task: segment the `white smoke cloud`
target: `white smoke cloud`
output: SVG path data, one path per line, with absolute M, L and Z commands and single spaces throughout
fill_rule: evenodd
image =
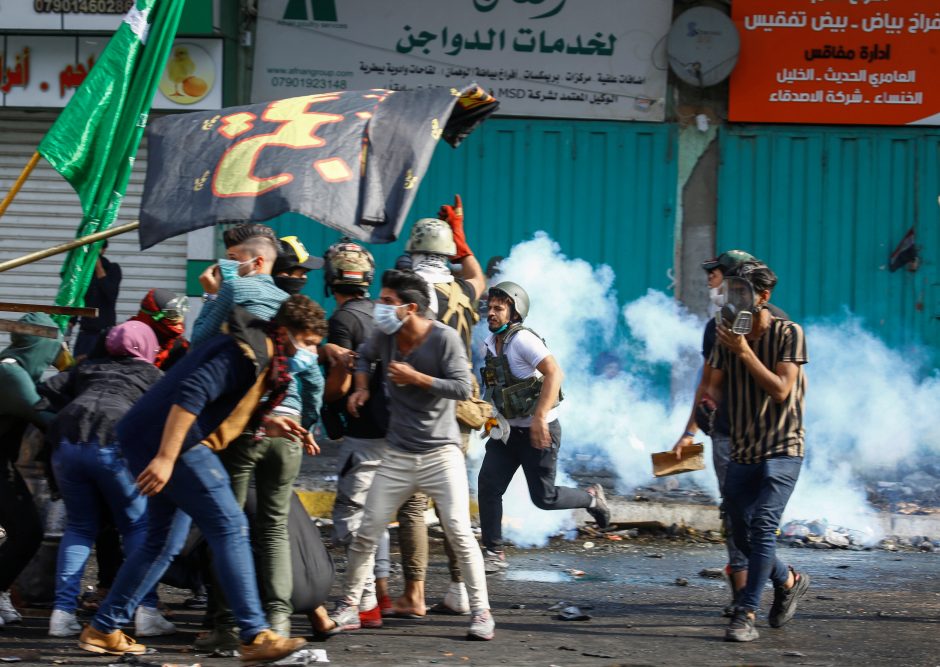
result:
M 702 358 L 700 353 L 703 322 L 668 295 L 653 290 L 620 309 L 610 267 L 593 267 L 582 259 L 568 259 L 548 236 L 543 233 L 515 246 L 500 266 L 498 280 L 512 280 L 526 288 L 532 304 L 526 324 L 543 336 L 565 373 L 560 418 L 563 430 L 558 484 L 569 484 L 563 471 L 576 454 L 605 455 L 618 476 L 618 491 L 625 493 L 652 480 L 650 454 L 671 448 L 687 420 Z M 940 401 L 940 376 L 923 372 L 918 355 L 893 351 L 847 314 L 838 321 L 806 326 L 810 362 L 805 368 L 808 380 L 805 421 L 807 458 L 784 519 L 823 520 L 878 538 L 874 510 L 867 504 L 860 474 L 894 466 L 926 452 L 940 453 L 940 433 L 931 417 Z M 571 529 L 576 515 L 570 511 L 540 511 L 531 504 L 520 469 L 504 500 L 504 534 L 519 545 L 542 545 L 551 534 Z M 709 456 L 705 456 L 709 470 L 683 476 L 717 497 L 717 487 Z M 485 321 L 476 333 L 479 341 L 486 332 Z

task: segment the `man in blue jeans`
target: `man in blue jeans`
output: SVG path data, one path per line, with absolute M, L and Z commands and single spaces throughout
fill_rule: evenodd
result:
M 773 315 L 767 305 L 778 278 L 768 267 L 760 262 L 749 262 L 737 269 L 735 277 L 724 277 L 721 319 L 717 329 L 718 343 L 714 348 L 708 362 L 712 369 L 708 394 L 716 403 L 726 395 L 731 439 L 731 455 L 723 490 L 732 524 L 735 544 L 748 558 L 747 582 L 725 635 L 728 641 L 749 642 L 759 637 L 754 625 L 763 587 L 769 577 L 774 586 L 774 599 L 769 616 L 770 627 L 781 627 L 793 617 L 798 601 L 809 587 L 809 576 L 794 570 L 775 557 L 776 535 L 783 512 L 798 478 L 804 454 L 804 430 L 803 425 L 805 382 L 803 365 L 808 361 L 804 334 L 799 324 Z
M 229 324 L 230 335 L 218 335 L 192 350 L 126 414 L 117 427 L 118 438 L 141 493 L 149 496 L 147 537 L 144 546 L 128 556 L 100 610 L 82 633 L 78 646 L 92 653 L 143 654 L 145 648 L 120 632 L 141 598 L 162 576 L 188 532 L 191 517 L 205 537 L 215 555 L 214 566 L 225 595 L 240 630 L 242 660 L 250 661 L 275 660 L 294 652 L 305 643 L 303 639 L 288 639 L 272 632 L 261 607 L 245 517 L 233 493 L 227 472 L 215 453 L 247 429 L 262 437 L 300 437 L 309 454 L 319 451 L 311 436 L 298 423 L 272 412 L 287 393 L 289 383 L 288 360 L 303 349 L 315 356 L 323 325 L 322 309 L 304 295 L 288 297 L 269 324 L 255 319 L 237 307 Z

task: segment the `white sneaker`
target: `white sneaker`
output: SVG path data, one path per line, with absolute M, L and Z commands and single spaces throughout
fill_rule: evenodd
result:
M 495 632 L 495 623 L 489 610 L 481 610 L 473 613 L 471 617 L 471 624 L 467 636 L 469 640 L 487 641 L 493 639 Z
M 139 606 L 135 613 L 135 632 L 138 637 L 149 637 L 170 635 L 175 634 L 177 630 L 175 625 L 162 616 L 157 609 Z
M 0 617 L 4 622 L 6 624 L 22 623 L 22 615 L 14 608 L 9 591 L 5 591 L 0 593 Z
M 465 615 L 470 613 L 470 608 L 468 594 L 464 582 L 451 582 L 447 592 L 444 597 L 443 606 L 451 613 Z
M 82 626 L 77 622 L 75 614 L 54 608 L 50 617 L 48 635 L 52 637 L 67 637 L 79 635 L 82 630 Z

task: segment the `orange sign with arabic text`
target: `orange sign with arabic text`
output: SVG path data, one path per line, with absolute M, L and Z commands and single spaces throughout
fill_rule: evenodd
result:
M 940 0 L 734 0 L 732 14 L 741 36 L 741 54 L 731 79 L 729 119 L 739 122 L 906 125 L 940 125 Z

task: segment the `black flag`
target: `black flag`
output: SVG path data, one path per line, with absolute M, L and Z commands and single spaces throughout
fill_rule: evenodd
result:
M 331 92 L 221 110 L 166 117 L 153 122 L 147 131 L 149 159 L 140 217 L 140 242 L 143 250 L 175 235 L 219 223 L 267 220 L 287 212 L 297 212 L 359 240 L 376 243 L 392 242 L 398 237 L 439 138 L 456 147 L 475 127 L 498 108 L 498 102 L 475 84 L 463 90 L 440 88 L 403 92 L 381 90 Z

